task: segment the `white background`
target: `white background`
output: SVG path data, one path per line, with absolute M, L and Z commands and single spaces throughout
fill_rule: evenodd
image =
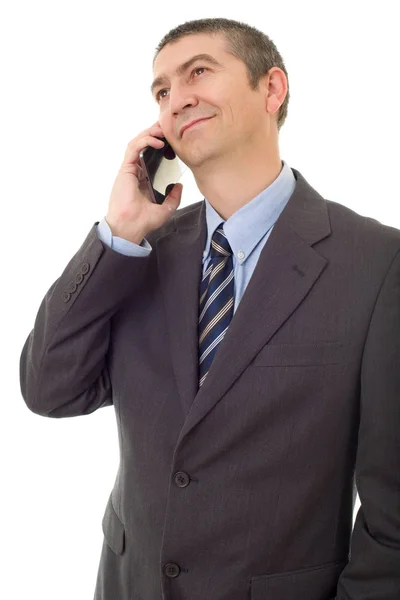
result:
M 225 17 L 242 20 L 265 31 L 277 45 L 288 70 L 291 95 L 288 118 L 280 134 L 281 157 L 300 172 L 321 195 L 400 229 L 398 178 L 399 98 L 398 68 L 399 44 L 396 1 L 298 2 L 244 2 L 236 9 L 233 3 L 144 2 L 77 0 L 67 2 L 39 0 L 9 3 L 0 13 L 1 75 L 0 143 L 2 315 L 2 375 L 1 462 L 2 479 L 1 508 L 2 521 L 0 597 L 9 600 L 29 598 L 44 600 L 90 600 L 93 596 L 103 536 L 100 524 L 118 467 L 118 440 L 113 407 L 103 409 L 83 418 L 47 419 L 28 411 L 19 388 L 19 359 L 23 344 L 33 326 L 41 300 L 83 242 L 93 224 L 106 214 L 111 189 L 129 140 L 158 119 L 157 107 L 149 94 L 154 49 L 166 32 L 184 21 L 208 17 Z M 202 199 L 188 171 L 181 206 Z

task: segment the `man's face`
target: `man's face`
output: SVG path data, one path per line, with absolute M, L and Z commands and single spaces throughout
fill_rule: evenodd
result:
M 195 34 L 166 45 L 159 53 L 154 64 L 154 81 L 162 77 L 162 81 L 158 81 L 153 90 L 153 94 L 159 106 L 159 123 L 167 139 L 181 160 L 190 167 L 201 166 L 211 159 L 244 153 L 246 147 L 261 131 L 267 118 L 265 85 L 261 85 L 259 90 L 253 91 L 249 85 L 245 64 L 227 52 L 225 38 L 221 35 Z M 202 57 L 187 65 L 184 71 L 178 72 L 179 67 L 199 54 L 208 54 L 219 64 L 214 64 Z M 209 119 L 193 126 L 181 133 L 182 127 L 195 120 L 203 118 Z

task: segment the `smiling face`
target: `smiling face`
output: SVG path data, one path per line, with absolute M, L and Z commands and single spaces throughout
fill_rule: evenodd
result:
M 282 81 L 280 75 L 281 71 L 274 67 L 260 82 L 259 88 L 253 91 L 250 87 L 245 64 L 227 51 L 227 44 L 223 35 L 195 34 L 184 37 L 173 43 L 167 44 L 159 53 L 154 63 L 154 80 L 152 92 L 159 106 L 159 122 L 166 137 L 181 160 L 191 168 L 201 167 L 215 162 L 230 161 L 235 164 L 234 158 L 249 156 L 248 150 L 268 142 L 268 137 L 277 136 L 276 114 L 283 99 L 268 91 L 268 79 L 278 71 L 278 80 Z M 181 134 L 182 127 L 196 119 L 208 119 L 189 128 Z

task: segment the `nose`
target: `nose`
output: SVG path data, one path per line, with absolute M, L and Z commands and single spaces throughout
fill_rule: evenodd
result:
M 171 115 L 175 117 L 179 115 L 184 109 L 196 106 L 198 104 L 198 100 L 193 92 L 187 88 L 184 84 L 179 85 L 171 86 L 169 93 L 169 107 Z

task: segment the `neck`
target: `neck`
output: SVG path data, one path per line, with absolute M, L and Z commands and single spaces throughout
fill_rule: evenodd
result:
M 263 154 L 253 152 L 253 157 L 243 152 L 235 157 L 225 155 L 224 160 L 213 161 L 213 165 L 203 165 L 199 170 L 193 169 L 193 173 L 198 188 L 201 193 L 224 220 L 228 219 L 231 215 L 253 199 L 276 180 L 282 169 L 282 163 L 277 148 L 271 149 L 263 148 Z

